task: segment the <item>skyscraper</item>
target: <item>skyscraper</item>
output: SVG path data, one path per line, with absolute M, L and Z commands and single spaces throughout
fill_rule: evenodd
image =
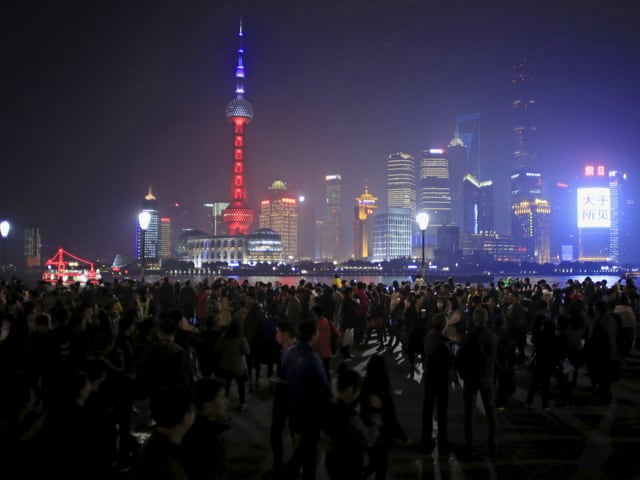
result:
M 462 143 L 466 148 L 466 161 L 464 170 L 464 174 L 471 173 L 475 178 L 480 178 L 481 170 L 480 145 L 480 113 L 471 113 L 456 116 L 456 131 L 459 138 Z
M 446 155 L 448 160 L 452 207 L 451 210 L 451 220 L 452 224 L 464 227 L 463 188 L 463 182 L 466 175 L 471 174 L 467 169 L 467 148 L 461 138 L 457 127 L 455 133 L 446 150 Z
M 150 215 L 150 222 L 144 236 L 144 256 L 149 265 L 156 262 L 158 258 L 159 236 L 160 227 L 159 222 L 158 203 L 156 198 L 153 194 L 151 186 L 144 198 L 141 211 L 147 211 Z M 137 223 L 136 232 L 136 243 L 137 249 L 136 258 L 141 259 L 142 248 L 142 235 L 139 223 Z
M 214 236 L 222 235 L 224 233 L 223 216 L 223 212 L 230 204 L 226 202 L 212 202 L 203 204 L 203 207 L 208 210 L 206 217 L 208 225 L 207 228 L 200 227 L 204 231 L 211 231 Z
M 326 208 L 322 234 L 322 258 L 326 260 L 333 261 L 340 260 L 342 244 L 342 237 L 341 178 L 341 174 L 325 175 L 325 186 Z
M 459 227 L 450 225 L 446 226 L 442 226 L 437 229 L 437 247 L 435 250 L 435 259 L 439 265 L 451 266 L 460 261 L 462 250 L 460 243 Z
M 276 180 L 268 187 L 265 198 L 261 200 L 259 219 L 259 229 L 271 229 L 280 235 L 282 248 L 282 258 L 286 261 L 298 260 L 298 202 L 294 195 L 290 194 L 287 190 L 286 183 L 281 180 Z
M 408 208 L 387 208 L 377 210 L 373 217 L 373 239 L 372 256 L 371 261 L 378 262 L 401 258 L 410 258 L 412 255 L 412 235 L 416 222 L 415 217 Z
M 520 63 L 513 65 L 514 75 L 512 81 L 515 97 L 512 104 L 514 123 L 513 131 L 514 141 L 513 159 L 514 169 L 511 175 L 511 205 L 522 201 L 531 201 L 542 197 L 542 176 L 536 165 L 537 155 L 535 145 L 536 127 L 534 122 L 535 116 L 535 107 L 536 103 L 533 97 L 533 84 L 535 79 L 533 66 L 524 59 Z
M 387 206 L 390 208 L 407 208 L 411 210 L 411 214 L 415 216 L 416 202 L 416 172 L 415 159 L 409 154 L 398 152 L 389 155 L 387 163 Z
M 41 239 L 38 227 L 25 227 L 24 242 L 24 252 L 26 264 L 28 268 L 41 266 Z
M 244 126 L 250 123 L 254 113 L 253 108 L 249 102 L 244 99 L 244 83 L 245 71 L 243 63 L 243 57 L 244 51 L 242 43 L 243 35 L 242 22 L 240 22 L 239 35 L 238 62 L 235 70 L 236 84 L 236 98 L 232 99 L 227 106 L 226 115 L 234 127 L 234 146 L 231 191 L 231 201 L 228 207 L 223 211 L 223 220 L 231 235 L 247 235 L 254 218 L 254 213 L 245 200 L 247 195 L 244 172 Z
M 160 217 L 159 222 L 160 222 L 159 235 L 159 241 L 158 256 L 161 262 L 167 259 L 171 256 L 172 252 L 171 223 L 171 219 L 168 217 Z
M 419 166 L 418 195 L 418 211 L 425 212 L 429 214 L 429 226 L 428 230 L 435 232 L 438 227 L 451 224 L 451 196 L 448 161 L 443 148 L 432 148 L 427 150 L 423 151 Z
M 512 84 L 514 88 L 515 97 L 512 103 L 512 107 L 514 115 L 514 123 L 513 132 L 515 141 L 514 144 L 514 162 L 516 169 L 529 168 L 534 165 L 537 158 L 535 143 L 536 130 L 535 121 L 535 109 L 536 103 L 534 98 L 533 85 L 535 80 L 534 69 L 525 57 L 521 62 L 513 65 L 514 75 L 512 79 Z
M 550 238 L 550 220 L 551 208 L 548 201 L 541 199 L 536 199 L 532 201 L 522 201 L 516 204 L 512 205 L 512 214 L 516 230 L 512 234 L 514 238 L 523 243 L 527 250 L 526 257 L 527 261 L 543 264 L 551 261 Z
M 354 220 L 354 257 L 357 259 L 368 259 L 372 254 L 371 248 L 372 232 L 372 217 L 377 207 L 375 202 L 379 199 L 368 192 L 368 187 L 365 186 L 365 192 L 354 200 L 356 201 Z
M 511 224 L 512 235 L 515 241 L 520 241 L 529 249 L 534 249 L 527 252 L 528 258 L 539 263 L 544 263 L 550 261 L 550 250 L 549 221 L 531 223 L 528 228 L 524 228 L 522 224 L 524 211 L 532 209 L 544 216 L 543 212 L 550 203 L 542 197 L 542 175 L 537 166 L 537 154 L 535 146 L 536 127 L 535 122 L 535 103 L 533 85 L 535 79 L 533 66 L 524 59 L 514 66 L 514 74 L 512 81 L 515 97 L 512 103 L 514 118 L 513 134 L 514 138 L 514 149 L 513 153 L 514 169 L 511 174 L 510 186 L 511 190 Z
M 387 161 L 387 208 L 383 210 L 378 210 L 374 216 L 373 223 L 373 261 L 380 261 L 411 256 L 413 234 L 417 232 L 417 225 L 415 221 L 416 211 L 416 165 L 414 157 L 406 153 L 398 152 L 389 155 Z
M 611 206 L 612 216 L 611 220 L 610 243 L 611 260 L 622 263 L 637 262 L 637 241 L 634 242 L 633 227 L 635 203 L 632 196 L 627 174 L 623 172 L 615 170 L 609 170 L 609 186 L 611 194 Z
M 463 186 L 463 207 L 464 215 L 463 232 L 466 234 L 477 234 L 481 232 L 494 231 L 494 202 L 493 183 L 491 180 L 480 182 L 469 173 L 464 177 Z
M 614 229 L 613 218 L 615 214 L 613 208 L 612 195 L 609 176 L 605 165 L 592 165 L 585 165 L 584 176 L 580 179 L 576 193 L 579 261 L 610 261 L 612 256 L 611 247 L 611 236 L 614 231 L 619 234 L 618 226 Z
M 311 260 L 316 258 L 316 251 L 321 243 L 321 237 L 315 235 L 314 225 L 315 221 L 314 216 L 314 203 L 302 193 L 298 193 L 298 256 L 300 260 Z
M 551 220 L 551 255 L 554 260 L 571 262 L 577 259 L 578 253 L 578 232 L 576 220 L 577 216 L 577 212 L 576 193 L 575 189 L 576 185 L 558 181 L 550 190 L 550 203 L 552 207 Z

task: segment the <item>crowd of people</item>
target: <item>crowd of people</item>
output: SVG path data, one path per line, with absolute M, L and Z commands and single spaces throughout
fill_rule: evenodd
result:
M 239 415 L 251 408 L 250 393 L 265 384 L 274 398 L 269 436 L 273 467 L 263 477 L 316 479 L 319 451 L 323 449 L 323 466 L 331 479 L 385 477 L 391 445 L 410 441 L 397 418 L 388 368 L 398 368 L 384 352 L 400 352 L 407 361 L 412 379 L 420 376 L 424 388 L 421 444 L 425 451 L 449 454 L 448 402 L 450 388 L 462 388 L 465 414 L 463 454 L 471 455 L 474 445 L 474 409 L 478 393 L 484 405 L 488 436 L 486 447 L 492 456 L 498 445 L 495 412 L 512 404 L 517 368 L 528 369 L 530 382 L 524 408 L 532 410 L 539 395 L 543 412 L 572 403 L 579 375 L 589 375 L 594 402 L 611 402 L 611 384 L 620 378 L 620 363 L 633 349 L 640 298 L 631 278 L 609 285 L 604 281 L 569 281 L 562 285 L 511 279 L 485 285 L 449 281 L 429 283 L 420 277 L 386 285 L 342 280 L 337 274 L 332 283 L 311 283 L 301 278 L 297 286 L 219 278 L 196 283 L 162 280 L 149 285 L 125 279 L 113 283 L 27 286 L 16 278 L 0 282 L 0 386 L 0 434 L 2 450 L 27 476 L 59 474 L 65 478 L 114 478 L 126 471 L 136 479 L 221 479 L 229 477 L 223 435 L 229 428 L 230 397 Z M 377 346 L 362 378 L 349 364 L 373 338 Z M 146 429 L 152 433 L 141 445 L 133 432 Z M 284 436 L 290 436 L 292 451 L 285 457 Z M 554 378 L 558 386 L 556 398 L 549 398 Z M 434 413 L 438 432 L 433 439 Z

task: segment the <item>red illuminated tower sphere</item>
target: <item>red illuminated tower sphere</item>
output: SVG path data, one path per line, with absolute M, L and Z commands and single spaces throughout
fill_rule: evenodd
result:
M 230 101 L 226 110 L 226 115 L 234 127 L 234 138 L 233 163 L 231 189 L 231 200 L 229 206 L 222 212 L 223 220 L 231 235 L 247 235 L 254 218 L 254 213 L 246 201 L 246 186 L 244 174 L 244 126 L 248 124 L 253 117 L 253 108 L 249 102 L 244 99 L 244 87 L 243 82 L 245 75 L 245 71 L 242 60 L 244 52 L 242 44 L 243 33 L 241 21 L 239 32 L 238 62 L 235 73 L 236 81 L 236 98 Z

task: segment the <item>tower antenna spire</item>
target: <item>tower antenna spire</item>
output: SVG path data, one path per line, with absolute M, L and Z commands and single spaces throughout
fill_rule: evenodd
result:
M 238 99 L 242 99 L 245 92 L 244 87 L 243 81 L 245 76 L 245 71 L 243 63 L 243 56 L 244 52 L 243 43 L 243 35 L 244 37 L 243 29 L 242 16 L 239 21 L 238 42 L 239 44 L 237 52 L 238 54 L 238 62 L 236 68 L 235 74 L 236 80 L 236 94 Z

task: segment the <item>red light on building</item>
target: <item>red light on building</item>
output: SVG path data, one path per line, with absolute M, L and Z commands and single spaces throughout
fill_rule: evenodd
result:
M 587 165 L 589 166 L 585 166 L 584 175 L 586 177 L 594 176 L 595 172 L 595 169 L 593 165 Z
M 597 166 L 597 176 L 605 176 L 605 167 L 601 165 Z

